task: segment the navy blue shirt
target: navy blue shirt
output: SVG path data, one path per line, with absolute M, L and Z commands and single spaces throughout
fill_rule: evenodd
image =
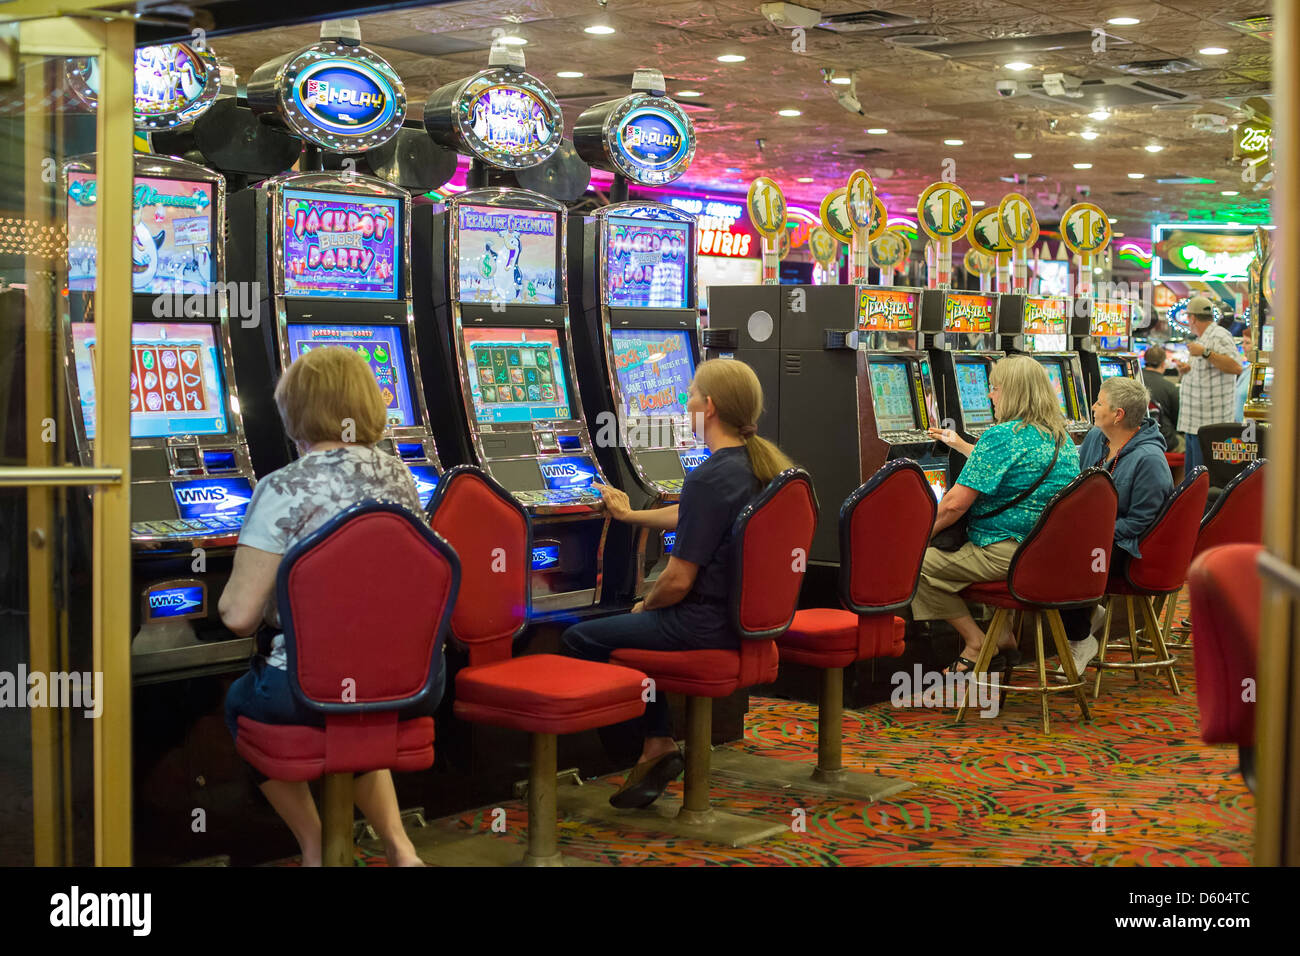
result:
M 762 488 L 752 469 L 746 449 L 742 446 L 720 448 L 686 477 L 681 496 L 673 556 L 698 565 L 699 570 L 691 590 L 679 604 L 660 609 L 665 626 L 681 639 L 712 638 L 733 633 L 729 610 L 732 571 L 731 548 L 733 527 L 741 511 L 751 502 Z

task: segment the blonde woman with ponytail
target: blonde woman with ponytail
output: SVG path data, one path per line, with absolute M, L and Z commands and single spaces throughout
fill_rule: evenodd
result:
M 583 622 L 566 629 L 561 641 L 565 654 L 589 660 L 607 662 L 615 649 L 678 650 L 733 649 L 739 644 L 727 611 L 731 578 L 731 529 L 742 510 L 764 486 L 793 463 L 772 443 L 757 435 L 757 422 L 763 407 L 762 389 L 751 367 L 739 361 L 718 359 L 701 363 L 691 384 L 687 406 L 695 434 L 708 446 L 710 457 L 686 477 L 679 505 L 640 511 L 630 509 L 628 496 L 615 488 L 601 486 L 606 508 L 613 519 L 660 531 L 677 531 L 673 554 L 649 593 L 626 614 Z M 666 699 L 662 693 L 648 703 L 644 717 L 601 732 L 609 750 L 617 751 L 616 742 L 635 732 L 641 741 L 640 759 L 610 803 L 619 808 L 648 807 L 685 768 L 671 732 Z

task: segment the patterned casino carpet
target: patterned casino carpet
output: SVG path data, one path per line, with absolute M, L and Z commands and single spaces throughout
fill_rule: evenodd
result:
M 1137 685 L 1129 675 L 1109 674 L 1090 726 L 1079 721 L 1077 709 L 1059 694 L 1052 704 L 1052 736 L 1040 735 L 1037 698 L 1016 694 L 996 719 L 968 716 L 965 726 L 954 726 L 952 710 L 893 708 L 888 702 L 845 714 L 845 764 L 912 782 L 915 788 L 872 804 L 747 784 L 713 784 L 713 803 L 721 809 L 791 822 L 798 807 L 806 811 L 806 832 L 789 832 L 745 849 L 732 849 L 561 818 L 560 837 L 565 855 L 598 863 L 625 865 L 881 865 L 1034 864 L 1239 866 L 1250 862 L 1255 804 L 1237 773 L 1235 748 L 1203 745 L 1199 740 L 1190 655 L 1178 665 L 1184 696 L 1175 699 L 1164 682 L 1147 675 Z M 757 755 L 813 763 L 815 706 L 774 699 L 754 699 L 742 748 Z M 482 832 L 491 826 L 491 807 L 430 823 L 449 832 Z M 526 810 L 521 802 L 505 803 L 509 830 L 496 838 L 516 843 L 522 856 Z M 383 865 L 383 858 L 360 850 L 359 865 Z M 680 781 L 670 792 L 680 799 Z

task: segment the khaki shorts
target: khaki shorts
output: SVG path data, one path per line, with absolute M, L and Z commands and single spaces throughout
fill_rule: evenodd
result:
M 932 547 L 928 548 L 925 555 L 916 594 L 911 605 L 914 620 L 951 620 L 969 615 L 969 610 L 964 600 L 956 594 L 972 583 L 1005 580 L 1013 557 L 1020 543 L 1014 540 L 1007 539 L 981 548 L 968 540 L 958 551 L 948 552 Z

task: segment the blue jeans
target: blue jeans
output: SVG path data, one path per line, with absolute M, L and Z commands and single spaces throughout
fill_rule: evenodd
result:
M 730 634 L 706 636 L 692 635 L 688 638 L 676 637 L 663 625 L 661 610 L 656 609 L 635 614 L 628 613 L 581 622 L 568 628 L 561 637 L 561 650 L 566 655 L 597 662 L 608 662 L 616 649 L 632 649 L 672 651 L 715 649 L 735 649 L 740 639 Z M 642 740 L 649 737 L 672 737 L 666 694 L 657 691 L 653 700 L 648 702 L 644 716 L 614 726 L 600 729 L 601 737 L 612 756 L 618 752 L 618 746 L 635 734 Z
M 1195 467 L 1205 464 L 1201 452 L 1198 437 L 1195 433 L 1185 433 L 1184 468 L 1184 475 L 1190 474 Z

